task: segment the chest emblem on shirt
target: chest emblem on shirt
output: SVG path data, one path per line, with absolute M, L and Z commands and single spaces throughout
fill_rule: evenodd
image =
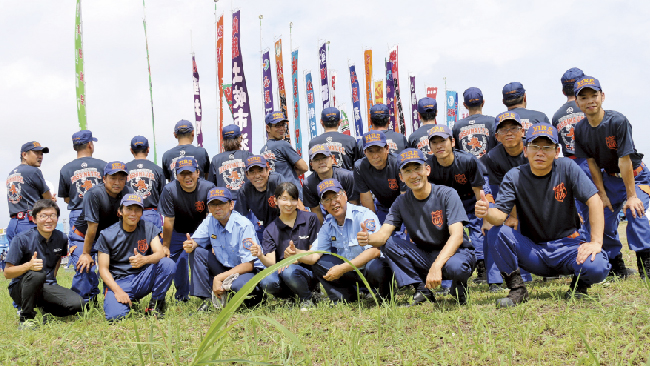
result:
M 441 228 L 442 228 L 443 224 L 443 215 L 442 210 L 436 210 L 431 213 L 432 217 L 432 222 L 436 227 Z
M 617 145 L 616 141 L 615 136 L 607 136 L 606 139 L 606 144 L 609 149 L 615 150 L 617 149 Z
M 142 239 L 138 241 L 138 251 L 143 254 L 144 253 L 146 252 L 149 247 L 148 243 L 147 243 L 146 239 Z
M 456 174 L 455 177 L 456 182 L 462 185 L 464 185 L 468 182 L 467 181 L 465 174 Z
M 198 213 L 199 212 L 203 212 L 205 209 L 205 202 L 201 201 L 197 201 L 196 203 L 195 201 L 195 207 Z
M 374 219 L 368 219 L 364 221 L 365 226 L 368 231 L 375 231 L 376 228 L 375 221 Z
M 15 204 L 21 201 L 22 198 L 21 193 L 21 186 L 24 182 L 23 178 L 21 173 L 18 173 L 14 171 L 14 173 L 10 175 L 7 179 L 6 183 L 7 191 L 7 196 L 10 203 Z
M 268 200 L 269 207 L 274 208 L 276 208 L 277 207 L 275 199 L 275 196 L 270 196 Z
M 563 202 L 564 198 L 566 197 L 567 191 L 565 186 L 563 182 L 553 188 L 553 189 L 555 193 L 555 199 L 559 202 Z
M 388 179 L 388 182 L 389 188 L 393 190 L 397 190 L 398 188 L 398 184 L 396 179 Z

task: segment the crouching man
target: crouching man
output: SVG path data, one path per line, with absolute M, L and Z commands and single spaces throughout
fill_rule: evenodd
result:
M 484 196 L 475 205 L 476 216 L 484 219 L 495 225 L 488 234 L 489 250 L 504 278 L 510 292 L 507 298 L 497 299 L 497 307 L 508 307 L 528 300 L 528 293 L 521 277 L 519 268 L 541 276 L 574 275 L 570 290 L 565 297 L 584 297 L 591 285 L 605 279 L 611 267 L 606 254 L 602 249 L 604 222 L 603 205 L 596 188 L 583 171 L 568 158 L 558 158 L 559 151 L 557 131 L 552 125 L 536 124 L 527 130 L 524 153 L 529 163 L 514 168 L 507 173 L 499 189 L 496 207 L 490 208 Z M 575 204 L 576 199 L 586 204 L 589 209 L 591 242 L 587 242 L 579 233 L 580 223 Z M 515 204 L 518 208 L 520 232 L 502 224 Z
M 138 300 L 151 293 L 152 297 L 145 314 L 163 318 L 165 307 L 165 298 L 172 281 L 175 267 L 174 261 L 165 256 L 159 236 L 160 230 L 153 224 L 147 221 L 141 220 L 144 208 L 143 198 L 136 194 L 126 194 L 121 201 L 119 211 L 121 217 L 119 221 L 101 232 L 97 243 L 99 274 L 107 288 L 104 301 L 104 308 L 106 319 L 110 321 L 118 320 L 128 315 L 133 301 Z

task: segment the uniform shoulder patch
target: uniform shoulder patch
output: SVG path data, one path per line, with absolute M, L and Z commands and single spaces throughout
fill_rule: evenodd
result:
M 373 219 L 368 219 L 364 221 L 365 226 L 368 231 L 375 231 L 376 227 L 375 220 Z

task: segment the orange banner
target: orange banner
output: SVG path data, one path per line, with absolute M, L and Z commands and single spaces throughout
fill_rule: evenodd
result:
M 369 130 L 371 125 L 370 120 L 370 109 L 372 105 L 373 98 L 372 87 L 373 87 L 372 82 L 372 50 L 370 49 L 364 51 L 364 56 L 366 89 L 367 112 L 368 116 L 368 124 Z
M 381 81 L 377 81 L 374 83 L 375 87 L 375 104 L 383 104 L 384 102 L 384 95 L 383 91 L 384 85 L 383 80 Z

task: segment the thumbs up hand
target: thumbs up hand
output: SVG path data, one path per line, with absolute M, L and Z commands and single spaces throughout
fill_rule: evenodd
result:
M 41 271 L 43 268 L 43 260 L 36 257 L 38 256 L 37 252 L 34 252 L 33 256 L 30 261 L 30 265 L 29 270 L 36 271 Z
M 133 269 L 134 268 L 139 268 L 147 264 L 146 262 L 146 258 L 139 253 L 135 247 L 134 249 L 134 256 L 129 257 L 129 261 Z
M 365 222 L 362 222 L 360 226 L 361 227 L 361 231 L 357 233 L 357 240 L 358 244 L 362 246 L 369 245 L 369 234 L 365 224 Z
M 189 233 L 186 233 L 186 239 L 183 243 L 183 249 L 188 253 L 192 253 L 193 251 L 198 245 L 195 241 L 191 238 Z
M 487 215 L 489 208 L 489 202 L 486 197 L 484 191 L 481 190 L 480 195 L 480 200 L 477 200 L 476 204 L 475 205 L 475 215 L 479 218 L 485 218 Z
M 292 256 L 296 254 L 297 253 L 297 249 L 294 244 L 292 240 L 290 240 L 289 245 L 285 250 L 284 254 L 284 258 L 287 258 Z

